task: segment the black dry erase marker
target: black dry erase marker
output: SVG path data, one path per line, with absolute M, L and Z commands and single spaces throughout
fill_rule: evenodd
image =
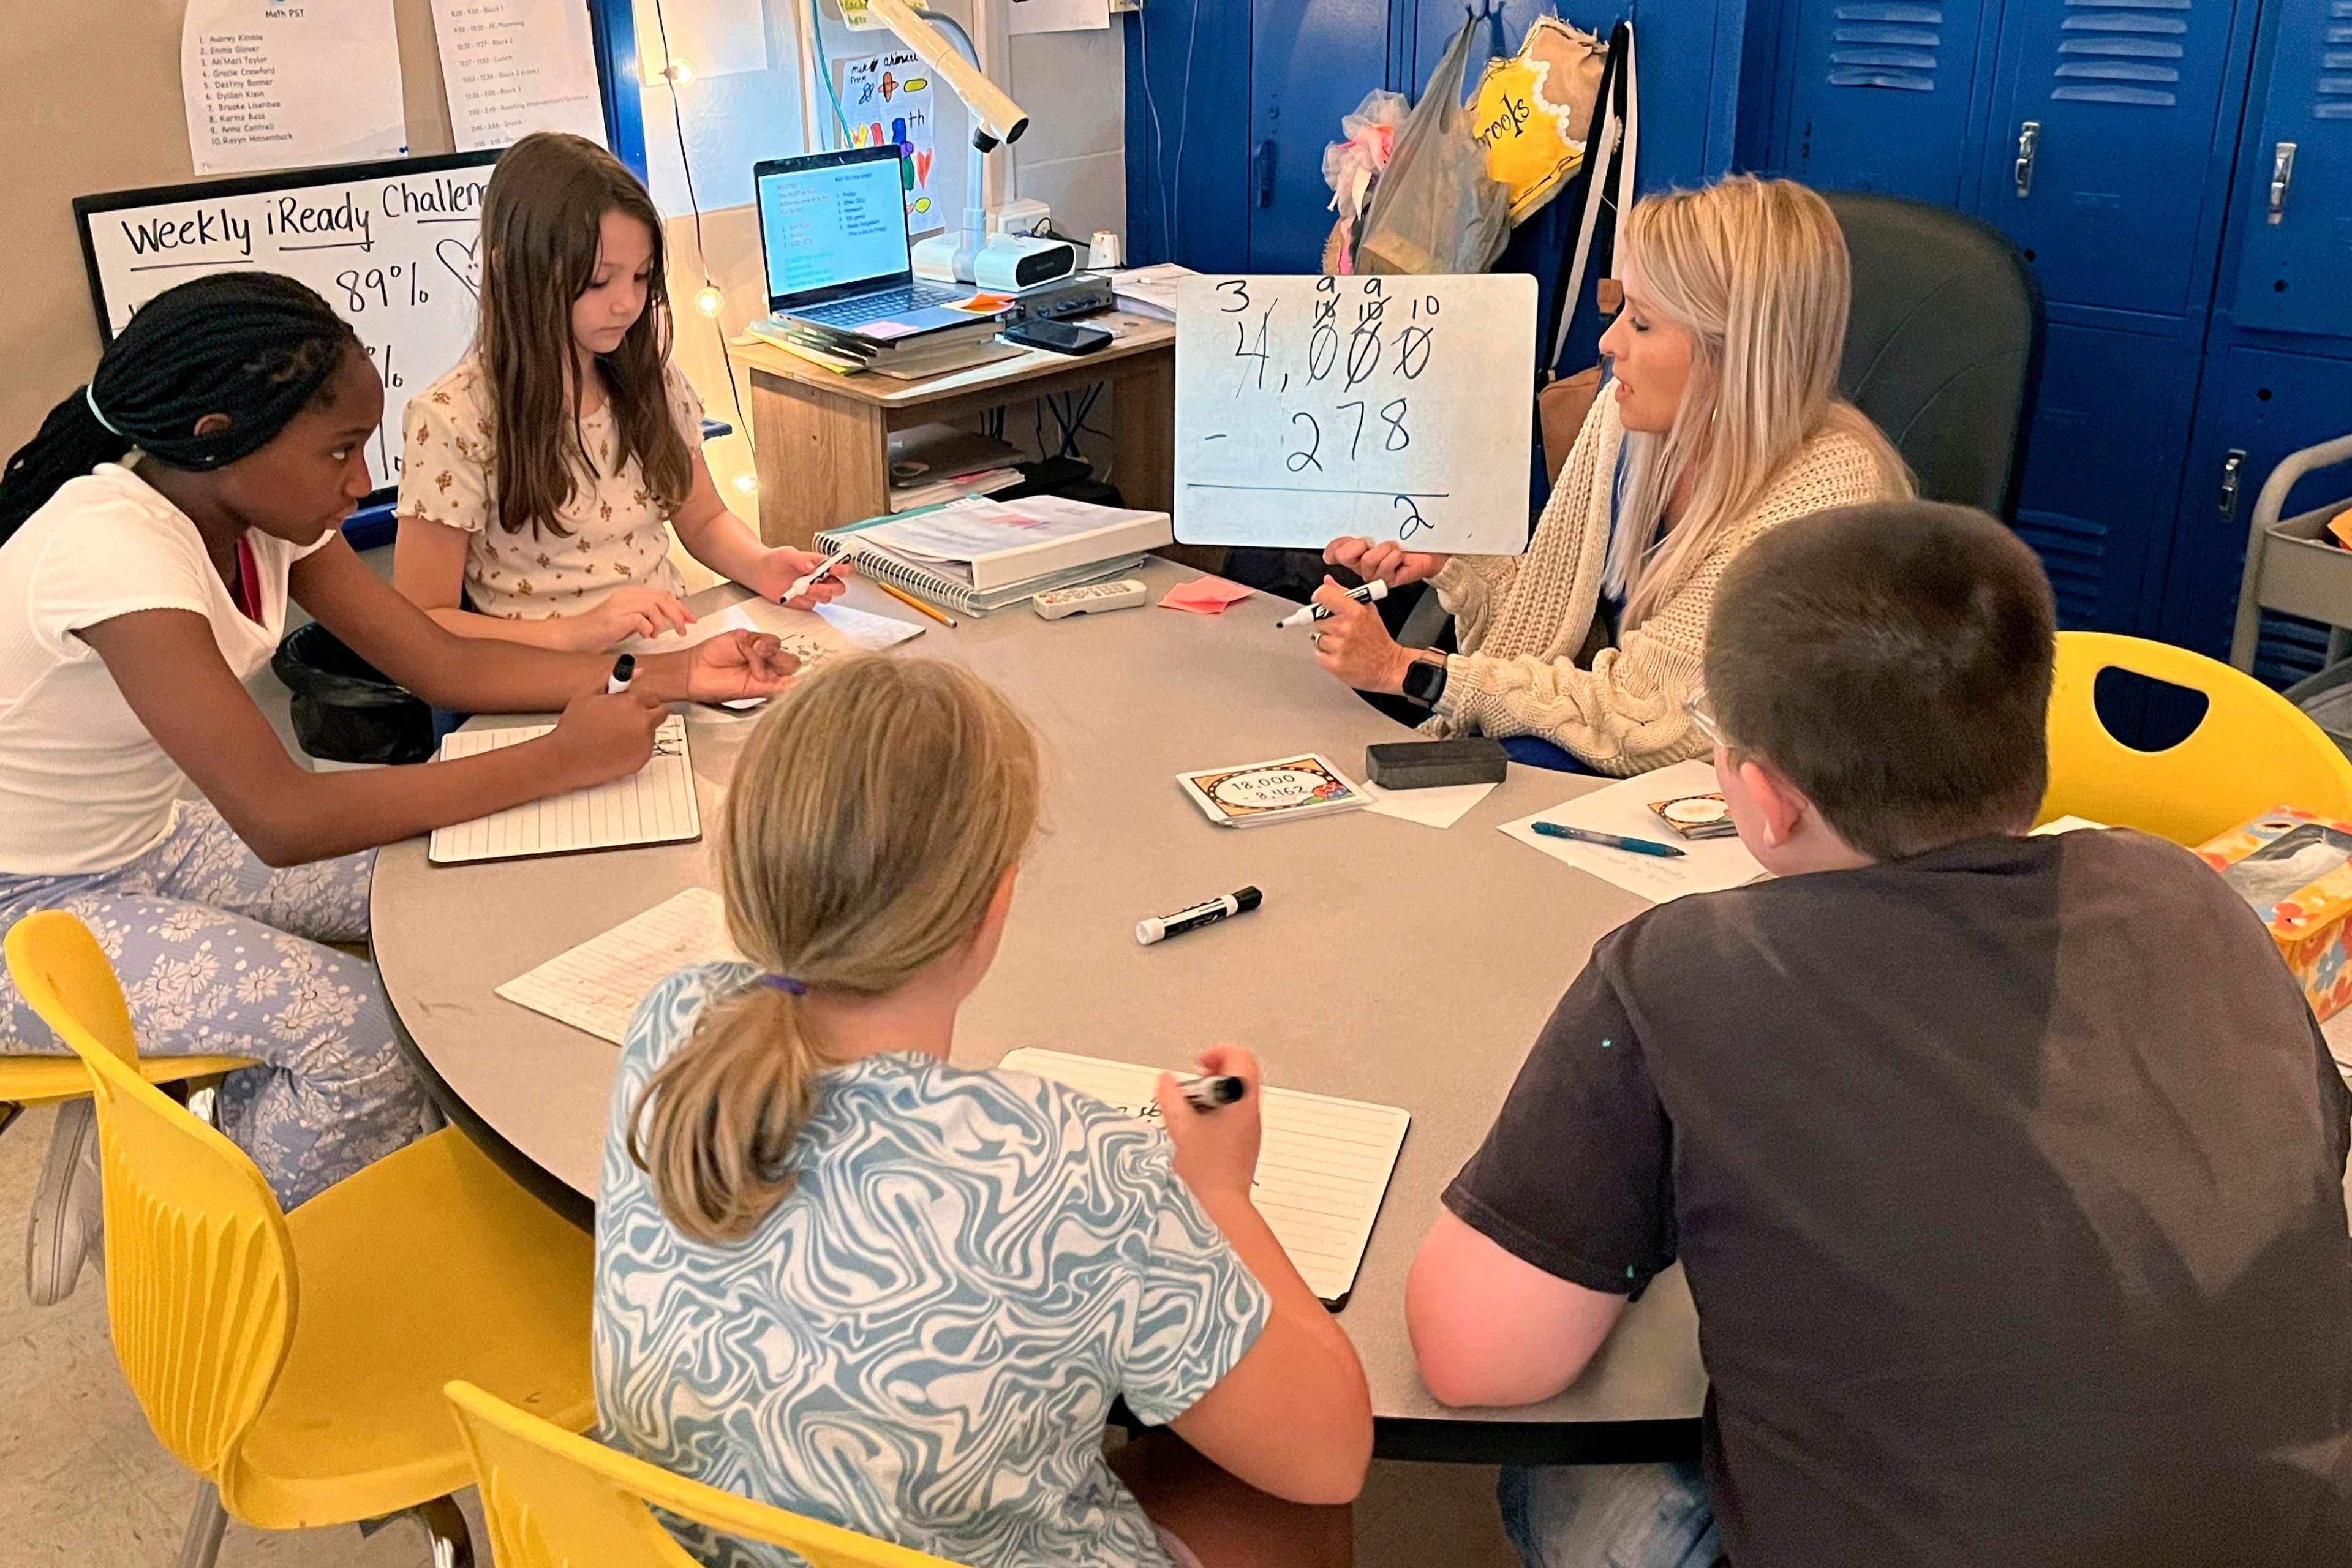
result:
M 1150 945 L 1169 937 L 1257 908 L 1262 901 L 1262 890 L 1252 886 L 1164 917 L 1146 917 L 1137 924 L 1136 936 L 1140 944 Z
M 1192 1078 L 1181 1080 L 1180 1088 L 1183 1097 L 1194 1109 L 1204 1111 L 1239 1101 L 1248 1092 L 1246 1080 L 1237 1076 L 1219 1075 Z
M 627 691 L 633 679 L 635 662 L 633 655 L 622 654 L 616 659 L 605 689 L 606 694 L 619 694 Z

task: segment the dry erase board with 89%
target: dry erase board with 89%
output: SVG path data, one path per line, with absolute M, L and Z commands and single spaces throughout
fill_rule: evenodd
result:
M 385 384 L 384 416 L 366 452 L 371 477 L 379 489 L 397 484 L 404 404 L 459 362 L 472 337 L 479 283 L 478 236 L 482 198 L 498 151 L 293 171 L 78 198 L 74 204 L 101 329 L 110 340 L 138 307 L 176 283 L 211 272 L 262 270 L 286 274 L 310 286 L 352 326 Z
M 1183 542 L 1317 549 L 1342 535 L 1396 540 L 1412 551 L 1517 554 L 1528 538 L 1536 286 L 1529 275 L 1414 276 L 1204 276 L 1182 280 L 1178 289 L 1175 536 Z

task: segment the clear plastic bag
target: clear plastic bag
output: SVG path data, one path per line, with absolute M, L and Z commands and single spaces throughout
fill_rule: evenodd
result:
M 1355 257 L 1358 271 L 1393 274 L 1457 274 L 1484 272 L 1500 254 L 1509 236 L 1509 191 L 1487 174 L 1485 150 L 1475 142 L 1463 98 L 1474 36 L 1489 24 L 1475 15 L 1465 23 L 1437 66 L 1422 97 L 1398 134 L 1388 167 L 1374 191 Z

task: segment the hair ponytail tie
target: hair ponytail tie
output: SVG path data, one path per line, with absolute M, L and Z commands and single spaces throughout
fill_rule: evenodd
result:
M 94 383 L 85 384 L 83 399 L 92 417 L 110 433 L 120 438 L 127 440 L 131 438 L 110 420 L 100 408 L 94 397 Z
M 761 976 L 759 983 L 766 987 L 794 996 L 804 996 L 809 988 L 804 983 L 789 975 L 771 973 Z

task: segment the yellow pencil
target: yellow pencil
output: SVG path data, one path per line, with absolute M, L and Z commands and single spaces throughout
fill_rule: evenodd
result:
M 883 591 L 932 619 L 950 627 L 959 624 L 954 616 L 910 595 L 886 582 L 869 577 L 869 582 Z

